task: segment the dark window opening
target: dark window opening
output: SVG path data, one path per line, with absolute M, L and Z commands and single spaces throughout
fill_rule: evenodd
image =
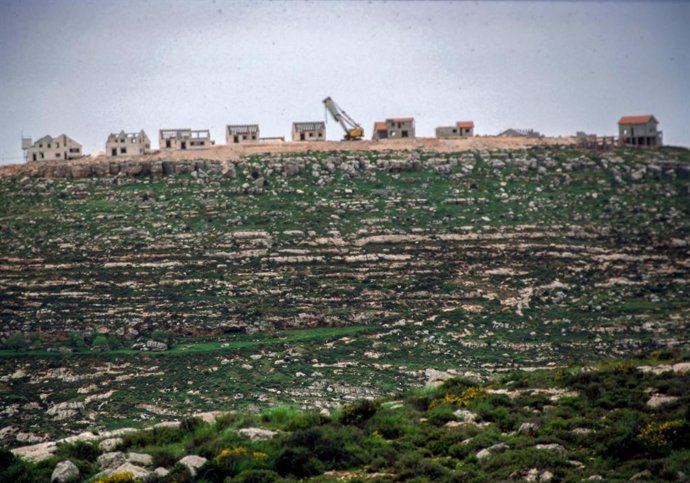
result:
M 116 156 L 117 154 L 117 148 L 112 148 L 111 150 L 111 154 L 112 156 Z
M 401 134 L 402 137 L 404 138 L 408 137 L 408 132 L 407 130 L 403 130 Z

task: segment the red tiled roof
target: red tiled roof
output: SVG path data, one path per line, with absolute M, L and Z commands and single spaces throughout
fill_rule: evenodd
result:
M 414 118 L 413 117 L 410 117 L 406 118 L 393 118 L 387 119 L 387 121 L 394 122 L 414 122 Z
M 457 127 L 462 128 L 474 128 L 474 125 L 473 121 L 460 121 L 458 122 L 457 123 Z
M 387 127 L 386 122 L 375 122 L 374 127 L 374 131 L 378 132 L 379 131 L 386 131 L 387 129 Z
M 636 116 L 623 116 L 618 122 L 619 125 L 633 125 L 646 124 L 652 120 L 656 121 L 653 115 L 638 115 Z

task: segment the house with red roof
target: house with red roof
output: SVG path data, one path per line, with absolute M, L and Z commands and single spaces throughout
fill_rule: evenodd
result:
M 387 125 L 385 121 L 381 121 L 379 122 L 375 122 L 374 125 L 372 137 L 372 140 L 385 139 L 388 137 L 388 130 Z
M 390 118 L 385 121 L 380 122 L 375 122 L 372 136 L 372 140 L 392 138 L 415 138 L 415 120 L 411 117 L 406 117 L 404 118 Z
M 657 127 L 659 123 L 653 115 L 637 115 L 633 116 L 622 116 L 618 122 L 619 130 L 619 137 L 621 144 L 631 146 L 636 146 L 653 147 L 662 145 L 662 133 Z
M 436 128 L 436 138 L 455 138 L 459 137 L 461 138 L 474 136 L 474 125 L 473 121 L 458 121 L 455 126 L 441 127 Z

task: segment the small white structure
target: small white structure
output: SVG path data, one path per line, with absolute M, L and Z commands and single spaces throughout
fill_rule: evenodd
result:
M 214 141 L 210 138 L 210 130 L 194 130 L 187 128 L 182 129 L 161 129 L 159 132 L 159 146 L 160 150 L 185 150 L 206 149 L 214 145 Z
M 106 155 L 111 157 L 122 156 L 134 156 L 148 154 L 150 151 L 150 140 L 143 130 L 137 133 L 127 133 L 123 130 L 118 133 L 111 133 L 107 139 L 106 144 Z
M 22 138 L 22 148 L 25 152 L 25 161 L 30 162 L 60 160 L 68 160 L 78 158 L 83 156 L 82 149 L 82 145 L 63 133 L 62 135 L 55 137 L 47 135 L 34 142 L 29 138 Z

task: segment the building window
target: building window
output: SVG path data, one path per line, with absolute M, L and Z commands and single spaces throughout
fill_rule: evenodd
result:
M 40 152 L 39 154 L 41 159 L 45 159 L 43 158 L 45 157 L 43 152 Z
M 314 133 L 312 132 L 310 132 L 309 135 L 309 137 L 314 137 Z
M 61 157 L 61 153 L 57 153 L 54 155 L 58 158 L 60 158 Z
M 59 148 L 60 146 L 60 144 L 58 143 L 56 143 L 56 148 Z
M 120 153 L 122 154 L 126 154 L 127 152 L 127 148 L 125 147 L 121 147 L 120 149 Z
M 48 143 L 47 146 L 47 148 L 51 148 L 51 143 Z

